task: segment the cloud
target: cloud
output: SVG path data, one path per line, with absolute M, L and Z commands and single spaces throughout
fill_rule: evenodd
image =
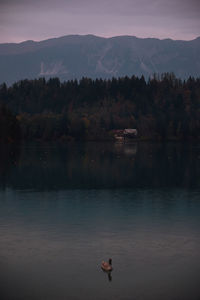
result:
M 191 39 L 200 35 L 200 1 L 194 0 L 118 0 L 59 0 L 55 1 L 51 0 L 4 0 L 0 2 L 0 27 L 1 33 L 0 42 L 5 41 L 17 41 L 25 39 L 34 39 L 38 40 L 50 37 L 71 34 L 85 34 L 90 33 L 103 36 L 120 35 L 136 35 L 140 37 L 151 36 L 162 38 L 170 37 L 177 39 Z

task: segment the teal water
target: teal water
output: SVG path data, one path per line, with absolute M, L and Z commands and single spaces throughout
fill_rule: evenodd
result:
M 115 144 L 89 143 L 64 145 L 44 144 L 32 144 L 20 146 L 2 146 L 0 162 L 0 283 L 1 299 L 98 299 L 145 299 L 199 299 L 200 293 L 199 279 L 200 265 L 200 145 L 158 144 L 145 143 L 125 145 Z M 113 271 L 110 278 L 100 269 L 101 261 L 113 258 Z

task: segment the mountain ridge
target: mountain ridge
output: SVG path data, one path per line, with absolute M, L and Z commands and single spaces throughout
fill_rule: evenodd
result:
M 190 40 L 178 39 L 166 38 L 148 37 L 140 37 L 133 35 L 119 35 L 108 37 L 99 36 L 94 34 L 67 34 L 69 35 L 65 35 L 56 37 L 50 37 L 46 39 L 38 40 L 40 41 L 34 40 L 24 40 L 20 42 L 8 42 L 0 43 L 0 45 L 2 45 L 7 44 L 5 45 L 14 44 L 22 44 L 27 42 L 31 42 L 38 43 L 46 41 L 62 39 L 68 37 L 93 37 L 101 39 L 110 39 L 122 37 L 129 37 L 138 39 L 142 40 L 149 39 L 162 41 L 166 40 L 177 41 L 192 42 L 190 41 L 200 40 L 200 36 L 197 36 L 197 37 Z
M 30 40 L 19 43 L 4 43 L 0 44 L 0 83 L 5 82 L 9 84 L 24 79 L 32 79 L 40 77 L 58 77 L 62 80 L 79 79 L 82 77 L 100 78 L 106 78 L 135 75 L 149 77 L 156 73 L 174 72 L 177 77 L 184 79 L 190 76 L 196 77 L 200 76 L 200 36 L 190 41 L 152 38 L 139 38 L 135 36 L 117 36 L 106 38 L 89 34 L 87 35 L 70 35 L 39 41 L 34 41 Z

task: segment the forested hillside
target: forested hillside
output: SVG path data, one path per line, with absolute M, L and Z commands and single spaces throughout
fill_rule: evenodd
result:
M 166 39 L 162 40 L 154 38 L 138 38 L 134 36 L 118 36 L 109 38 L 105 38 L 91 35 L 69 35 L 64 37 L 50 39 L 38 42 L 32 41 L 27 41 L 20 43 L 14 43 L 0 44 L 0 83 L 6 82 L 9 85 L 19 80 L 26 79 L 32 79 L 41 77 L 45 77 L 47 80 L 51 77 L 57 77 L 62 81 L 77 79 L 81 79 L 82 77 L 110 79 L 113 77 L 132 76 L 133 75 L 141 77 L 143 74 L 146 79 L 155 73 L 160 74 L 168 72 L 174 72 L 176 76 L 182 79 L 186 79 L 190 76 L 196 77 L 200 76 L 200 37 L 190 41 L 186 41 Z
M 25 140 L 31 140 L 35 139 L 42 140 L 69 139 L 104 140 L 113 138 L 112 133 L 112 129 L 137 128 L 141 139 L 163 140 L 174 139 L 180 140 L 185 139 L 196 139 L 200 138 L 200 78 L 189 78 L 185 81 L 178 79 L 172 74 L 164 74 L 159 78 L 155 76 L 147 81 L 143 77 L 139 78 L 134 76 L 130 77 L 115 78 L 108 80 L 83 78 L 79 81 L 73 80 L 61 83 L 58 78 L 49 79 L 48 81 L 43 78 L 32 80 L 24 80 L 16 83 L 9 87 L 4 84 L 0 85 L 0 102 L 11 111 L 16 121 L 15 128 L 20 127 L 20 136 L 17 129 L 15 136 L 20 137 Z M 0 113 L 1 124 L 6 117 Z M 5 127 L 1 127 L 1 136 L 2 130 L 8 132 Z

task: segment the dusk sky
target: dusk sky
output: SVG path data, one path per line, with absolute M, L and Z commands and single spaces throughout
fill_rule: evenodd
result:
M 100 0 L 102 1 L 93 0 L 0 0 L 0 43 L 11 42 L 20 42 L 26 40 L 39 40 L 71 34 L 92 34 L 105 37 L 121 35 L 133 35 L 139 37 L 151 37 L 190 40 L 200 36 L 200 0 Z

